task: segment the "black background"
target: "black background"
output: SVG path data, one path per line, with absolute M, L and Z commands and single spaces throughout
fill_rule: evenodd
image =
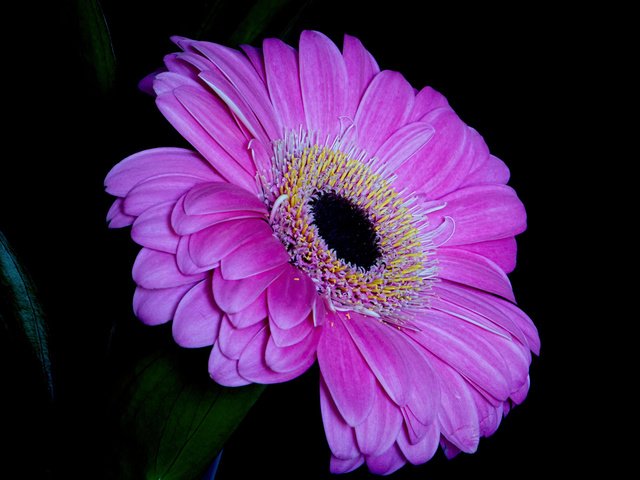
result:
M 289 18 L 276 20 L 265 33 L 277 36 L 290 26 L 287 41 L 294 44 L 301 29 L 319 29 L 340 45 L 345 32 L 359 37 L 384 69 L 400 70 L 415 87 L 430 85 L 443 93 L 460 116 L 484 136 L 493 153 L 505 161 L 513 174 L 510 182 L 528 209 L 528 231 L 519 237 L 518 266 L 511 277 L 519 304 L 533 318 L 540 331 L 543 351 L 531 367 L 532 387 L 526 402 L 514 410 L 491 438 L 481 440 L 478 452 L 447 461 L 440 452 L 426 466 L 405 466 L 391 478 L 467 478 L 477 474 L 507 479 L 519 474 L 540 475 L 597 461 L 601 443 L 593 428 L 596 402 L 583 388 L 586 381 L 600 376 L 579 351 L 582 330 L 590 328 L 585 316 L 598 289 L 581 269 L 591 255 L 578 232 L 587 200 L 578 189 L 587 182 L 589 149 L 584 147 L 585 136 L 596 135 L 581 127 L 587 113 L 583 103 L 598 85 L 594 73 L 605 68 L 602 58 L 594 54 L 605 19 L 580 10 L 561 11 L 548 5 L 522 4 L 517 8 L 468 7 L 396 0 L 385 3 L 316 0 L 290 25 Z M 55 11 L 21 12 L 20 25 L 29 25 L 27 32 L 10 40 L 4 67 L 5 115 L 12 120 L 0 169 L 0 228 L 12 243 L 37 284 L 49 318 L 57 396 L 51 421 L 46 410 L 32 407 L 35 388 L 30 380 L 31 368 L 10 345 L 2 345 L 3 434 L 10 447 L 1 454 L 19 466 L 14 478 L 32 478 L 47 464 L 54 465 L 37 478 L 101 478 L 108 435 L 107 392 L 110 369 L 107 351 L 114 338 L 131 345 L 168 332 L 139 325 L 130 310 L 134 286 L 129 272 L 137 249 L 125 231 L 109 231 L 104 219 L 111 200 L 103 191 L 103 177 L 117 161 L 141 149 L 185 144 L 156 109 L 152 99 L 136 90 L 137 80 L 160 65 L 163 55 L 174 50 L 168 35 L 197 35 L 207 1 L 142 0 L 104 3 L 118 62 L 116 89 L 106 95 L 99 93 L 83 60 L 72 5 Z M 291 383 L 270 387 L 226 446 L 218 478 L 328 478 L 329 451 L 324 438 L 318 402 L 318 371 L 314 369 Z M 205 39 L 224 42 L 247 7 L 240 2 L 225 10 Z M 369 478 L 366 467 L 343 478 Z

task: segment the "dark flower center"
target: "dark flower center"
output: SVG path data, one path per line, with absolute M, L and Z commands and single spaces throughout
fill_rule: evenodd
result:
M 334 250 L 339 258 L 356 266 L 361 267 L 367 270 L 374 265 L 376 261 L 381 255 L 375 231 L 371 221 L 363 210 L 346 199 L 331 192 L 323 192 L 309 203 L 314 221 L 320 235 L 330 249 Z

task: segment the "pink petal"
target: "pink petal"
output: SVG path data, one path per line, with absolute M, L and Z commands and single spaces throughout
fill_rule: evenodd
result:
M 217 383 L 221 385 L 231 387 L 247 385 L 251 382 L 239 375 L 237 367 L 238 362 L 227 357 L 221 352 L 218 343 L 215 342 L 210 355 L 208 368 L 211 378 Z
M 348 424 L 352 426 L 358 425 L 364 421 L 372 410 L 375 391 L 375 377 L 354 343 L 340 318 L 336 317 L 335 321 L 327 322 L 322 329 L 322 334 L 318 347 L 317 355 L 322 376 L 339 412 Z
M 238 360 L 249 342 L 265 328 L 265 323 L 257 323 L 245 328 L 235 328 L 225 315 L 220 322 L 220 328 L 218 340 L 218 345 L 222 353 L 227 357 L 234 360 Z
M 283 268 L 275 268 L 275 269 L 253 276 L 238 280 L 226 280 L 222 275 L 219 268 L 214 271 L 213 284 L 214 299 L 219 306 L 227 313 L 234 313 L 239 312 L 251 305 L 279 275 L 283 272 Z
M 180 53 L 169 53 L 163 59 L 163 63 L 167 70 L 182 76 L 189 78 L 197 83 L 198 81 L 198 75 L 199 70 L 190 63 L 182 58 Z
M 179 302 L 192 286 L 192 283 L 173 288 L 159 289 L 147 289 L 140 287 L 136 288 L 133 299 L 133 309 L 136 316 L 146 325 L 157 325 L 165 323 L 173 319 Z
M 472 395 L 478 412 L 480 435 L 484 437 L 487 437 L 493 434 L 497 429 L 501 421 L 503 412 L 502 402 L 495 406 L 484 397 L 480 392 L 475 389 L 469 389 Z
M 171 226 L 171 213 L 175 205 L 173 201 L 150 208 L 141 214 L 134 222 L 131 232 L 131 236 L 134 241 L 142 246 L 168 253 L 176 253 L 178 242 L 180 238 L 173 230 Z
M 405 406 L 413 388 L 411 368 L 413 361 L 417 357 L 417 353 L 408 346 L 408 339 L 391 327 L 373 318 L 364 316 L 350 312 L 351 320 L 345 320 L 344 325 L 370 368 L 393 401 L 399 406 Z
M 254 47 L 250 45 L 240 45 L 240 47 L 243 51 L 251 63 L 263 83 L 266 83 L 265 67 L 264 63 L 263 54 L 261 49 Z
M 411 368 L 413 380 L 413 385 L 407 403 L 412 416 L 423 425 L 427 426 L 435 422 L 439 405 L 439 384 L 437 375 L 434 371 L 427 357 L 421 353 L 420 348 L 412 343 L 406 347 L 408 352 L 411 352 L 410 357 L 412 363 Z
M 313 356 L 307 359 L 307 362 L 301 364 L 294 370 L 282 373 L 271 370 L 265 362 L 265 352 L 269 336 L 267 326 L 253 338 L 249 344 L 243 351 L 238 362 L 238 372 L 245 378 L 253 382 L 267 384 L 284 382 L 295 378 L 305 372 L 312 364 L 314 359 Z
M 366 463 L 370 471 L 375 474 L 382 475 L 388 475 L 396 471 L 404 465 L 407 462 L 402 453 L 396 444 L 393 444 L 387 451 L 380 455 L 374 456 L 366 456 Z
M 233 220 L 253 218 L 265 218 L 265 214 L 257 211 L 234 211 L 200 215 L 190 215 L 185 212 L 184 207 L 185 196 L 182 196 L 177 202 L 171 216 L 171 225 L 175 232 L 181 235 L 188 235 L 202 230 L 213 225 Z
M 149 178 L 133 187 L 127 195 L 124 201 L 124 212 L 129 215 L 138 216 L 148 209 L 160 204 L 170 202 L 176 202 L 179 198 L 202 180 L 190 176 L 169 174 Z
M 138 255 L 134 264 L 132 273 L 134 281 L 141 287 L 150 289 L 159 288 L 170 288 L 188 284 L 192 284 L 204 278 L 206 274 L 190 275 L 185 275 L 180 272 L 177 266 L 175 256 L 171 254 L 143 248 Z
M 397 444 L 407 461 L 415 465 L 423 464 L 424 463 L 431 459 L 437 450 L 439 444 L 440 434 L 438 427 L 435 423 L 428 427 L 428 431 L 418 443 L 412 444 L 406 432 L 403 429 L 397 439 Z
M 275 344 L 279 347 L 287 347 L 298 343 L 308 336 L 314 328 L 312 321 L 312 317 L 310 317 L 305 321 L 303 321 L 294 327 L 289 329 L 282 329 L 274 322 L 270 320 L 269 324 L 271 335 Z
M 253 211 L 266 213 L 266 207 L 255 195 L 232 184 L 221 182 L 211 182 L 213 183 L 202 184 L 190 190 L 184 200 L 184 211 L 189 215 L 204 215 L 234 211 Z
M 301 127 L 306 127 L 306 122 L 302 99 L 298 66 L 298 56 L 296 50 L 277 39 L 264 39 L 263 48 L 265 59 L 266 78 L 271 100 L 284 128 L 297 131 Z
M 437 251 L 436 257 L 438 261 L 439 277 L 450 281 L 467 285 L 482 290 L 502 296 L 508 300 L 515 301 L 515 299 L 510 282 L 506 274 L 492 261 L 482 256 L 461 249 L 449 248 L 442 248 Z
M 345 113 L 349 117 L 353 118 L 364 93 L 374 76 L 380 72 L 379 68 L 373 56 L 365 49 L 360 40 L 349 35 L 344 35 L 343 55 L 348 77 L 348 104 Z
M 217 224 L 191 235 L 189 239 L 189 252 L 195 263 L 200 266 L 215 265 L 221 260 L 243 244 L 252 240 L 255 235 L 269 235 L 271 231 L 269 225 L 264 221 L 260 219 L 247 219 L 245 220 L 235 220 Z
M 470 173 L 465 180 L 461 187 L 486 184 L 505 184 L 508 182 L 510 175 L 510 171 L 503 161 L 492 155 L 488 155 L 482 162 L 478 162 L 472 169 Z
M 324 382 L 321 377 L 320 386 L 320 404 L 324 428 L 327 440 L 332 453 L 336 457 L 340 459 L 353 459 L 361 456 L 358 448 L 356 444 L 355 432 L 353 428 L 346 423 L 340 414 Z
M 172 91 L 157 96 L 156 103 L 159 109 L 176 130 L 192 145 L 200 152 L 219 174 L 229 181 L 250 191 L 256 190 L 257 186 L 254 178 L 212 138 L 177 98 Z
M 122 197 L 126 196 L 135 185 L 152 177 L 169 174 L 187 175 L 207 181 L 217 181 L 221 179 L 206 162 L 195 152 L 179 148 L 157 148 L 140 152 L 126 158 L 119 163 L 110 171 L 105 180 L 106 191 L 111 194 Z
M 177 308 L 172 326 L 173 337 L 178 345 L 188 348 L 197 348 L 212 345 L 217 338 L 222 314 L 214 302 L 211 290 L 211 281 L 208 279 L 197 284 L 183 297 Z
M 449 105 L 445 97 L 431 87 L 425 87 L 416 95 L 415 100 L 409 121 L 413 122 L 421 120 L 429 113 L 440 108 L 449 108 Z
M 475 160 L 473 144 L 477 139 L 471 135 L 471 131 L 450 108 L 438 108 L 419 120 L 431 124 L 435 131 L 434 136 L 426 146 L 408 162 L 405 163 L 404 168 L 396 172 L 398 176 L 396 183 L 412 191 L 425 194 L 428 199 L 437 199 L 442 195 L 455 190 L 463 182 Z
M 374 155 L 385 162 L 385 170 L 392 173 L 398 169 L 423 147 L 427 144 L 434 134 L 434 130 L 432 126 L 426 123 L 420 122 L 415 122 L 406 125 L 395 131 L 381 146 Z
M 530 379 L 528 375 L 527 378 L 520 388 L 511 395 L 511 400 L 517 404 L 521 404 L 525 399 L 528 393 L 530 385 Z
M 431 353 L 455 369 L 462 375 L 497 399 L 505 400 L 511 392 L 509 369 L 503 358 L 493 345 L 483 337 L 483 330 L 469 324 L 458 321 L 454 318 L 440 312 L 433 310 L 425 314 L 419 324 L 420 332 L 411 333 L 412 337 L 421 345 Z M 493 336 L 494 342 L 498 342 L 503 337 Z
M 399 433 L 403 423 L 402 416 L 399 409 L 381 388 L 377 387 L 375 391 L 373 405 L 371 412 L 363 422 L 355 427 L 356 436 L 360 451 L 365 455 L 380 455 L 389 449 L 394 443 Z
M 540 352 L 540 340 L 536 326 L 528 316 L 528 315 L 516 306 L 500 299 L 494 299 L 487 296 L 481 296 L 498 308 L 512 320 L 515 325 L 523 332 L 526 337 L 527 343 L 530 349 L 538 356 Z
M 441 430 L 443 436 L 461 450 L 468 453 L 473 453 L 477 448 L 479 440 L 479 421 L 475 404 L 468 385 L 460 375 L 447 365 L 436 358 L 428 355 L 440 377 L 441 405 L 438 416 Z
M 214 63 L 228 80 L 229 84 L 241 99 L 249 105 L 268 138 L 274 140 L 281 136 L 279 123 L 272 107 L 265 84 L 251 64 L 244 56 L 237 51 L 223 46 L 207 42 L 196 42 L 193 47 L 201 52 Z M 228 85 L 213 81 L 213 77 L 207 76 L 205 80 L 215 89 L 218 94 L 230 95 Z M 207 72 L 200 76 L 206 75 L 212 72 Z M 248 128 L 250 125 L 245 124 Z
M 157 74 L 154 78 L 153 85 L 152 85 L 155 96 L 158 96 L 170 93 L 175 89 L 184 86 L 189 86 L 197 88 L 202 88 L 197 81 L 198 80 L 191 75 L 185 75 L 181 73 L 167 72 Z
M 449 441 L 445 437 L 441 437 L 441 441 L 440 441 L 443 452 L 448 460 L 455 458 L 461 451 L 458 447 Z
M 268 314 L 266 298 L 266 294 L 263 293 L 253 302 L 241 311 L 233 313 L 229 313 L 226 315 L 235 328 L 245 328 L 266 319 Z
M 400 408 L 403 416 L 408 437 L 411 444 L 416 444 L 422 440 L 430 431 L 430 427 L 433 423 L 437 423 L 437 418 L 435 422 L 431 422 L 430 424 L 426 425 L 419 421 L 408 406 Z M 439 393 L 436 399 L 439 407 Z M 433 415 L 437 415 L 437 408 Z M 424 398 L 430 398 L 429 396 Z M 439 385 L 438 390 L 439 392 Z
M 189 249 L 189 242 L 190 238 L 188 236 L 184 236 L 179 239 L 177 250 L 175 255 L 178 268 L 183 275 L 193 275 L 209 271 L 220 266 L 218 264 L 202 266 L 196 264 L 190 254 Z
M 246 171 L 251 175 L 255 175 L 256 170 L 247 148 L 247 141 L 235 122 L 228 109 L 219 99 L 202 88 L 196 88 L 188 86 L 183 86 L 174 90 L 174 94 L 178 100 L 193 117 L 220 146 Z
M 320 333 L 320 329 L 314 329 L 304 340 L 294 345 L 286 347 L 279 347 L 275 343 L 271 335 L 269 339 L 265 351 L 265 361 L 268 367 L 275 372 L 285 373 L 300 369 L 302 366 L 311 364 L 315 361 L 317 345 L 319 340 Z
M 324 324 L 327 319 L 330 315 L 329 308 L 327 305 L 326 301 L 323 297 L 317 296 L 313 306 L 312 312 L 313 318 L 313 322 L 315 326 L 320 326 Z
M 286 250 L 280 241 L 271 234 L 254 236 L 251 241 L 242 245 L 237 249 L 221 260 L 221 269 L 223 277 L 228 280 L 238 280 L 263 273 L 286 264 L 289 260 L 289 256 Z
M 354 458 L 348 459 L 341 459 L 336 457 L 332 455 L 330 461 L 330 472 L 334 474 L 348 473 L 354 470 L 363 464 L 364 460 L 364 457 L 360 455 Z
M 347 72 L 344 60 L 340 52 L 330 39 L 318 32 L 312 31 L 305 31 L 301 33 L 299 48 L 299 60 L 300 82 L 307 127 L 313 132 L 317 132 L 323 136 L 328 135 L 340 133 L 340 117 L 345 115 L 347 107 Z
M 447 246 L 463 245 L 467 244 L 507 238 L 522 232 L 526 229 L 526 215 L 524 207 L 513 190 L 509 186 L 499 185 L 468 187 L 449 194 L 441 199 L 448 203 L 443 209 L 435 212 L 435 217 L 451 216 L 455 222 L 455 231 Z
M 315 286 L 311 280 L 305 273 L 290 265 L 286 265 L 283 274 L 275 281 L 270 285 L 267 291 L 267 298 L 270 318 L 280 329 L 291 329 L 306 319 L 311 312 L 312 307 L 317 295 Z
M 134 221 L 136 217 L 128 215 L 124 212 L 124 199 L 120 198 L 117 198 L 112 205 L 109 210 L 107 214 L 107 220 L 109 223 L 109 228 L 120 228 L 125 227 L 131 225 Z
M 358 146 L 368 152 L 376 152 L 381 145 L 399 128 L 406 124 L 408 117 L 413 105 L 414 97 L 413 89 L 399 72 L 383 71 L 374 77 L 364 94 L 356 113 L 354 121 L 357 133 L 357 142 Z
M 465 250 L 479 254 L 493 261 L 507 274 L 513 271 L 516 265 L 516 261 L 517 247 L 515 237 L 509 237 L 503 239 L 469 244 L 459 247 Z

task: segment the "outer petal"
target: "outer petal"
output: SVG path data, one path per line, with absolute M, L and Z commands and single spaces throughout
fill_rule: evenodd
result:
M 152 177 L 138 184 L 131 189 L 124 201 L 124 212 L 129 215 L 138 216 L 150 208 L 163 203 L 171 202 L 175 202 L 185 193 L 202 181 L 194 177 L 183 175 L 165 175 Z
M 238 360 L 244 350 L 254 337 L 265 329 L 265 322 L 260 322 L 249 326 L 245 328 L 235 328 L 225 315 L 222 319 L 220 325 L 220 331 L 218 341 L 218 345 L 222 353 L 227 357 L 234 360 Z
M 173 201 L 150 208 L 141 214 L 135 221 L 132 226 L 131 235 L 132 239 L 137 243 L 145 247 L 168 253 L 176 253 L 180 237 L 174 232 L 171 226 L 171 213 L 175 205 Z
M 361 101 L 355 116 L 354 123 L 356 127 L 358 146 L 368 152 L 375 152 L 397 129 L 405 124 L 412 109 L 414 98 L 413 89 L 400 73 L 389 71 L 382 71 L 372 80 Z
M 450 216 L 455 222 L 455 231 L 447 246 L 461 245 L 507 238 L 522 232 L 526 229 L 526 215 L 524 207 L 511 187 L 500 185 L 489 185 L 464 188 L 441 198 L 448 204 L 442 209 L 435 213 L 436 217 Z
M 318 346 L 318 361 L 323 378 L 339 412 L 348 424 L 352 426 L 358 425 L 364 421 L 372 409 L 375 390 L 375 378 L 365 360 L 358 350 L 345 327 L 340 317 L 336 316 L 334 320 L 327 321 L 323 327 L 323 333 Z
M 274 341 L 271 335 L 268 341 L 265 352 L 265 361 L 267 366 L 275 372 L 279 372 L 284 373 L 298 370 L 304 366 L 310 366 L 315 360 L 320 331 L 319 329 L 314 329 L 304 340 L 294 345 L 286 347 L 279 347 Z
M 279 267 L 257 275 L 238 280 L 226 280 L 222 275 L 219 268 L 214 271 L 213 284 L 214 297 L 217 304 L 227 313 L 235 313 L 243 310 L 253 303 L 278 276 L 283 272 L 283 268 Z
M 484 242 L 480 242 L 461 246 L 464 250 L 479 254 L 493 261 L 507 274 L 511 272 L 515 269 L 516 263 L 517 245 L 514 237 L 509 237 L 503 239 Z
M 287 329 L 281 329 L 274 321 L 270 320 L 269 324 L 270 328 L 270 332 L 275 344 L 279 347 L 287 347 L 298 343 L 308 336 L 314 328 L 311 317 L 311 316 L 306 320 L 301 322 L 293 328 Z
M 394 404 L 384 391 L 378 386 L 375 390 L 375 395 L 372 410 L 364 422 L 355 427 L 357 441 L 361 452 L 365 455 L 381 455 L 393 445 L 399 433 L 403 423 L 401 414 L 398 406 Z
M 299 47 L 300 77 L 300 82 L 307 127 L 312 131 L 325 135 L 336 134 L 340 132 L 340 118 L 347 112 L 347 72 L 344 60 L 336 46 L 324 35 L 318 32 L 310 31 L 305 31 L 301 34 Z
M 322 416 L 325 432 L 329 446 L 333 455 L 340 459 L 352 459 L 360 457 L 361 455 L 356 442 L 355 432 L 353 428 L 346 423 L 340 414 L 323 379 L 321 377 L 320 386 L 320 403 Z
M 185 275 L 181 273 L 177 266 L 175 256 L 170 254 L 143 248 L 138 255 L 133 267 L 133 279 L 140 287 L 152 289 L 176 287 L 197 282 L 205 277 L 204 273 L 193 275 Z
M 510 175 L 510 171 L 503 161 L 492 155 L 488 155 L 484 160 L 476 163 L 465 180 L 462 187 L 475 185 L 488 184 L 505 184 L 508 182 Z
M 182 299 L 177 308 L 172 326 L 173 337 L 180 346 L 190 348 L 197 348 L 212 345 L 217 337 L 222 313 L 213 300 L 210 280 L 205 280 L 195 285 Z
M 257 275 L 287 264 L 289 256 L 280 241 L 270 234 L 254 236 L 250 242 L 245 243 L 221 260 L 221 269 L 223 277 L 228 280 L 239 280 Z
M 440 248 L 437 253 L 439 272 L 439 277 L 454 282 L 468 285 L 475 288 L 496 294 L 515 302 L 515 299 L 508 276 L 492 261 L 482 256 L 461 249 L 449 248 Z
M 258 298 L 245 308 L 238 312 L 233 313 L 229 313 L 226 315 L 235 328 L 245 328 L 266 319 L 268 314 L 266 298 L 266 294 L 260 294 Z
M 125 227 L 131 225 L 134 221 L 136 217 L 135 216 L 127 215 L 124 211 L 124 200 L 121 198 L 117 198 L 112 205 L 109 210 L 107 214 L 107 220 L 109 223 L 109 228 L 120 228 Z
M 251 382 L 239 375 L 237 367 L 238 362 L 225 356 L 220 350 L 218 343 L 216 342 L 213 347 L 209 359 L 209 363 L 208 367 L 211 378 L 218 384 L 231 387 L 247 385 Z
M 141 287 L 137 287 L 133 298 L 133 307 L 135 315 L 145 324 L 150 325 L 157 325 L 165 323 L 173 319 L 178 305 L 185 294 L 192 287 L 192 283 L 172 288 L 160 289 L 146 289 Z
M 189 191 L 184 200 L 184 211 L 189 215 L 204 215 L 235 211 L 253 211 L 265 213 L 266 209 L 264 205 L 255 195 L 232 184 L 224 182 L 214 182 L 199 185 Z
M 411 464 L 418 465 L 424 463 L 431 459 L 437 450 L 439 444 L 440 432 L 437 423 L 433 423 L 428 428 L 427 432 L 420 441 L 414 444 L 410 442 L 409 437 L 405 430 L 402 430 L 397 440 L 397 444 L 405 457 Z
M 380 72 L 379 68 L 373 56 L 365 49 L 360 40 L 349 35 L 344 35 L 343 54 L 348 76 L 348 105 L 345 114 L 353 119 L 353 117 L 364 93 L 374 76 Z
M 395 444 L 381 455 L 375 456 L 370 456 L 366 457 L 366 462 L 368 467 L 372 473 L 380 475 L 387 475 L 393 473 L 405 464 L 406 460 L 397 445 Z
M 336 457 L 332 455 L 330 461 L 330 472 L 334 474 L 348 473 L 354 470 L 364 463 L 364 457 L 360 456 L 350 459 L 341 459 Z
M 283 274 L 279 276 L 277 280 L 272 283 L 267 290 L 267 297 L 269 313 L 271 319 L 280 329 L 291 329 L 306 319 L 311 312 L 311 310 L 317 296 L 315 286 L 311 280 L 305 273 L 290 265 L 286 265 Z
M 434 130 L 432 126 L 423 122 L 416 122 L 405 125 L 391 134 L 378 150 L 375 155 L 385 163 L 385 169 L 389 172 L 394 172 L 400 168 L 427 144 L 434 134 Z
M 410 121 L 418 121 L 424 118 L 428 114 L 433 111 L 440 108 L 449 108 L 449 105 L 445 97 L 431 87 L 424 87 L 416 96 L 412 112 L 410 116 Z
M 306 120 L 303 106 L 298 65 L 298 56 L 296 50 L 277 39 L 266 39 L 263 43 L 265 62 L 266 78 L 270 96 L 274 107 L 280 118 L 283 127 L 290 130 L 297 130 L 301 127 L 306 127 Z

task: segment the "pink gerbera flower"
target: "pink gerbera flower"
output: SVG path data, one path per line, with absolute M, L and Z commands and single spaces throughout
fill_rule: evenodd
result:
M 135 313 L 145 324 L 154 325 L 172 321 L 175 341 L 183 347 L 212 346 L 208 369 L 213 380 L 225 386 L 282 382 L 301 375 L 318 359 L 321 374 L 320 399 L 333 472 L 349 472 L 365 462 L 372 473 L 389 474 L 408 461 L 416 465 L 430 460 L 440 443 L 448 456 L 475 451 L 480 437 L 491 435 L 513 403 L 521 403 L 528 392 L 531 352 L 539 353 L 539 337 L 530 319 L 517 307 L 507 275 L 515 266 L 516 248 L 515 235 L 525 230 L 525 209 L 507 182 L 510 173 L 502 161 L 491 155 L 481 136 L 458 118 L 442 95 L 428 87 L 417 92 L 398 72 L 382 71 L 357 39 L 346 35 L 342 53 L 324 34 L 308 31 L 301 34 L 298 51 L 276 39 L 265 39 L 261 50 L 244 45 L 242 52 L 211 43 L 174 38 L 181 51 L 165 57 L 166 70 L 147 79 L 162 113 L 197 151 L 166 147 L 144 151 L 123 160 L 106 177 L 106 191 L 118 197 L 108 215 L 111 228 L 132 225 L 132 238 L 143 247 L 133 267 Z

